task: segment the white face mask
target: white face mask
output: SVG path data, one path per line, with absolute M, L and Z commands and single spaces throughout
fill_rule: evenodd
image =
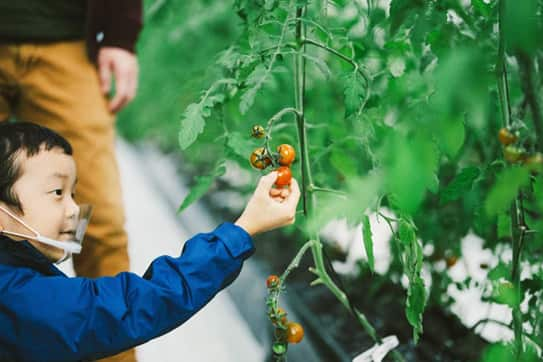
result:
M 45 237 L 41 235 L 35 230 L 14 214 L 0 205 L 0 209 L 14 219 L 35 235 L 30 235 L 14 232 L 0 228 L 0 234 L 4 234 L 21 238 L 37 241 L 63 250 L 65 255 L 55 262 L 56 265 L 70 258 L 72 254 L 78 254 L 81 252 L 83 239 L 92 213 L 92 205 L 85 204 L 80 206 L 80 210 L 73 240 L 69 241 L 61 241 Z

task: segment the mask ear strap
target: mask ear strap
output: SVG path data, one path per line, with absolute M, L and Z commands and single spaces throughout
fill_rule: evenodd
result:
M 0 205 L 0 210 L 4 211 L 4 212 L 17 221 L 30 231 L 35 234 L 36 237 L 40 236 L 38 235 L 40 234 L 27 224 L 21 219 L 5 208 L 1 206 Z M 0 226 L 0 232 L 4 231 L 3 230 L 2 226 L 1 228 Z

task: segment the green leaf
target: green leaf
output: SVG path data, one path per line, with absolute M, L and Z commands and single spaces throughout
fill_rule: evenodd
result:
M 323 59 L 309 55 L 304 53 L 303 56 L 305 58 L 309 61 L 313 63 L 322 74 L 328 79 L 332 76 L 332 73 L 328 65 Z
M 399 230 L 399 238 L 402 243 L 406 246 L 410 245 L 411 243 L 416 241 L 416 234 L 414 229 L 412 225 L 403 219 L 400 221 Z
M 503 213 L 498 215 L 497 224 L 497 235 L 499 239 L 504 238 L 510 238 L 511 236 L 511 217 L 507 213 Z
M 452 181 L 441 191 L 440 198 L 440 204 L 443 205 L 447 203 L 458 199 L 462 196 L 467 192 L 471 190 L 474 182 L 480 175 L 480 170 L 476 167 L 466 167 L 460 171 Z
M 521 362 L 540 362 L 541 358 L 538 355 L 537 348 L 530 339 L 525 339 L 523 351 L 522 350 L 518 356 L 515 352 L 515 347 L 514 343 L 498 343 L 490 345 L 486 347 L 482 356 L 481 362 L 510 362 L 514 361 Z
M 358 114 L 365 97 L 365 88 L 362 77 L 356 72 L 349 72 L 346 78 L 344 93 L 345 101 L 345 117 L 348 118 L 349 116 Z
M 392 196 L 391 199 L 395 207 L 408 214 L 414 213 L 422 203 L 428 189 L 435 189 L 439 153 L 434 142 L 422 132 L 412 137 L 408 138 L 396 132 L 389 137 L 380 153 L 384 158 L 383 162 L 387 176 L 385 180 L 388 191 Z
M 420 9 L 419 8 L 424 5 L 424 1 L 420 0 L 392 0 L 390 4 L 390 31 L 393 36 L 405 21 L 409 15 L 416 15 Z
M 436 133 L 437 142 L 441 150 L 450 158 L 454 158 L 464 143 L 465 137 L 465 129 L 463 119 L 457 120 L 448 120 L 441 122 Z
M 519 167 L 511 167 L 503 170 L 497 177 L 496 183 L 490 191 L 485 202 L 485 210 L 488 215 L 494 215 L 500 213 L 504 213 L 509 207 L 517 195 L 520 188 L 528 185 L 530 178 L 530 173 L 527 169 Z
M 228 134 L 227 146 L 230 151 L 243 159 L 249 160 L 251 154 L 256 147 L 259 147 L 259 142 L 254 139 L 249 137 L 249 135 L 245 135 L 245 136 L 238 132 L 233 132 Z
M 363 240 L 365 249 L 368 259 L 368 264 L 370 269 L 373 274 L 374 270 L 374 261 L 373 244 L 371 226 L 368 215 L 364 215 L 363 220 L 362 230 L 363 234 Z
M 197 138 L 200 133 L 202 133 L 205 125 L 205 121 L 202 113 L 204 109 L 200 103 L 193 103 L 188 106 L 185 111 L 182 118 L 180 128 L 179 135 L 178 139 L 180 147 L 184 150 L 190 146 Z
M 510 281 L 504 280 L 506 281 L 497 281 L 492 283 L 493 287 L 492 292 L 492 300 L 499 304 L 504 304 L 510 306 L 512 309 L 517 303 L 517 298 L 514 285 Z
M 355 177 L 348 178 L 345 191 L 347 195 L 346 199 L 334 194 L 321 192 L 317 194 L 320 201 L 324 203 L 327 207 L 320 207 L 312 213 L 308 221 L 306 232 L 311 233 L 318 232 L 329 220 L 342 217 L 346 218 L 349 224 L 353 225 L 362 222 L 363 212 L 374 203 L 379 194 L 382 181 L 382 175 L 377 172 L 371 172 L 363 178 Z
M 413 336 L 415 344 L 418 343 L 419 338 L 423 331 L 423 314 L 426 304 L 426 292 L 423 280 L 419 277 L 418 277 L 410 281 L 406 305 L 406 315 L 409 322 L 413 328 Z
M 498 344 L 493 344 L 487 347 L 484 352 L 482 357 L 481 362 L 510 362 L 515 360 L 515 355 L 513 351 L 513 346 L 508 346 L 502 343 L 496 343 Z
M 217 62 L 217 64 L 222 66 L 227 69 L 231 71 L 237 67 L 242 60 L 242 56 L 235 47 L 232 46 L 220 53 Z
M 211 114 L 213 107 L 218 104 L 223 102 L 225 98 L 224 94 L 207 95 L 207 92 L 199 103 L 191 103 L 186 109 L 181 120 L 179 133 L 178 136 L 178 142 L 182 150 L 186 149 L 195 142 L 199 135 L 203 132 L 205 125 L 205 118 L 208 118 Z
M 344 152 L 344 150 L 338 148 L 334 148 L 331 153 L 330 160 L 331 165 L 337 170 L 343 174 L 348 176 L 350 175 L 354 176 L 357 175 L 358 167 L 358 162 L 348 153 Z
M 191 188 L 189 194 L 185 198 L 176 213 L 180 213 L 197 200 L 207 193 L 207 192 L 217 177 L 224 175 L 226 171 L 226 167 L 223 161 L 218 163 L 216 167 L 213 171 L 211 175 L 201 176 L 197 176 L 195 183 Z
M 404 270 L 409 280 L 405 312 L 408 320 L 413 328 L 413 334 L 415 343 L 417 343 L 419 337 L 423 330 L 422 322 L 423 314 L 426 304 L 426 292 L 423 281 L 420 275 L 423 264 L 423 254 L 422 247 L 417 239 L 415 231 L 415 226 L 409 221 L 402 218 L 399 223 L 398 235 L 401 242 L 401 248 L 403 256 L 401 260 L 403 265 Z
M 512 52 L 523 51 L 532 54 L 541 46 L 541 40 L 540 36 L 541 32 L 541 16 L 539 12 L 538 0 L 524 0 L 515 2 L 508 0 L 505 5 L 503 32 L 508 47 Z
M 472 48 L 463 48 L 459 47 L 452 50 L 448 44 L 445 53 L 440 57 L 435 71 L 429 75 L 436 87 L 435 92 L 430 99 L 431 111 L 430 116 L 439 119 L 454 119 L 465 114 L 466 123 L 468 127 L 473 127 L 477 129 L 482 129 L 487 125 L 485 115 L 487 111 L 488 99 L 488 88 L 491 83 L 490 73 L 485 67 L 487 60 L 484 54 Z
M 240 110 L 241 114 L 245 114 L 249 110 L 253 104 L 256 96 L 258 92 L 262 86 L 266 81 L 269 72 L 264 64 L 260 64 L 254 68 L 247 78 L 246 85 L 250 88 L 246 91 L 245 91 L 241 97 L 240 106 Z
M 509 267 L 505 264 L 501 262 L 498 265 L 488 272 L 487 277 L 490 280 L 494 281 L 498 281 L 502 279 L 507 279 L 510 277 L 511 273 Z
M 471 0 L 471 4 L 476 11 L 478 13 L 484 16 L 484 17 L 488 17 L 491 13 L 492 7 L 493 4 L 489 4 L 487 3 L 483 0 Z

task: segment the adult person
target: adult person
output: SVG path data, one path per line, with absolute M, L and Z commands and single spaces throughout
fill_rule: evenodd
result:
M 31 121 L 50 128 L 63 135 L 74 146 L 74 157 L 80 173 L 76 202 L 94 204 L 95 210 L 86 238 L 86 247 L 81 254 L 74 258 L 74 269 L 78 275 L 88 277 L 113 275 L 129 269 L 127 241 L 120 183 L 114 146 L 115 132 L 115 116 L 135 95 L 137 87 L 138 67 L 134 49 L 137 38 L 142 26 L 142 0 L 0 0 L 0 121 L 15 120 Z M 131 350 L 106 361 L 135 361 L 135 352 Z

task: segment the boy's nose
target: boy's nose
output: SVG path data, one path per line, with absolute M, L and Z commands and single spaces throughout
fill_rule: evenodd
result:
M 73 218 L 77 219 L 79 216 L 80 208 L 78 204 L 72 199 L 70 199 L 70 204 L 68 208 L 67 209 L 67 215 L 69 219 Z

